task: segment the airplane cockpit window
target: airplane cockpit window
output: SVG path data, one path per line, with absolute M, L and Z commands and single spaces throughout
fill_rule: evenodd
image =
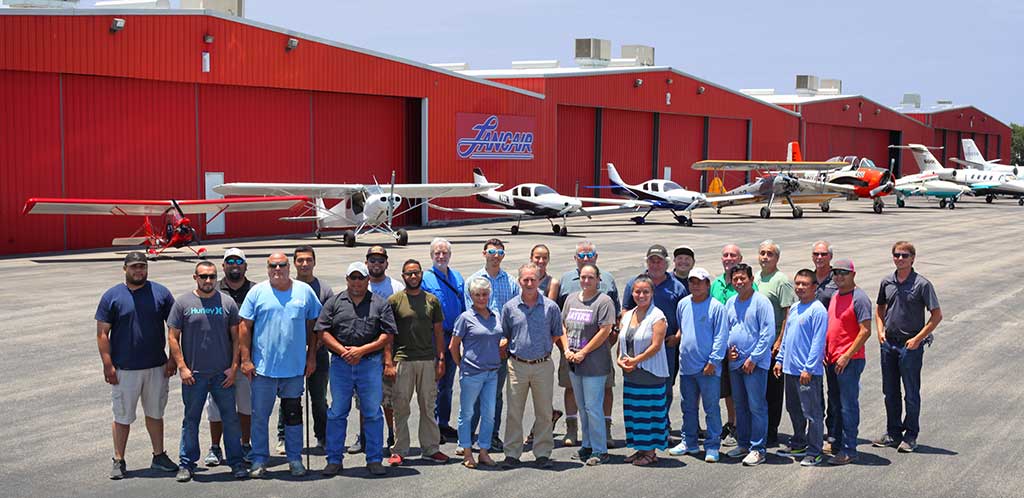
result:
M 651 182 L 651 191 L 654 192 L 661 192 L 662 190 L 662 185 L 658 182 Z
M 860 165 L 861 167 L 870 168 L 876 168 L 876 166 L 874 162 L 868 158 L 865 157 L 860 159 Z
M 840 162 L 844 159 L 840 156 L 835 156 L 833 157 L 828 159 L 828 162 Z
M 366 191 L 358 191 L 352 195 L 351 199 L 352 205 L 352 210 L 354 214 L 362 214 L 364 210 L 366 201 Z
M 664 191 L 680 190 L 684 189 L 680 185 L 674 182 L 670 181 L 664 183 Z
M 551 188 L 544 185 L 539 185 L 534 188 L 534 195 L 537 196 L 547 194 L 556 194 L 556 191 Z
M 842 161 L 851 164 L 855 164 L 856 162 L 857 156 L 846 156 L 844 157 L 843 157 Z
M 517 187 L 512 190 L 512 195 L 515 196 L 519 196 L 521 193 L 521 188 L 519 187 Z

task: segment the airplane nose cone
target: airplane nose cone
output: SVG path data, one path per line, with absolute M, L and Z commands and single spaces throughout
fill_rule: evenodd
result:
M 574 209 L 578 209 L 582 207 L 582 203 L 583 202 L 578 199 L 572 199 L 568 202 L 567 203 L 567 207 L 573 207 Z

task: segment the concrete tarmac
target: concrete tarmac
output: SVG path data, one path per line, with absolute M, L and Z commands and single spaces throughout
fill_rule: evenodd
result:
M 777 205 L 770 220 L 757 218 L 758 206 L 696 211 L 694 227 L 681 227 L 665 212 L 653 213 L 645 226 L 634 225 L 624 213 L 569 220 L 569 237 L 552 236 L 547 220 L 524 221 L 520 234 L 511 237 L 508 222 L 412 230 L 408 247 L 389 246 L 392 276 L 398 277 L 402 260 L 414 257 L 429 266 L 428 245 L 433 237 L 444 236 L 454 243 L 452 266 L 467 276 L 482 266 L 482 242 L 494 236 L 507 241 L 506 271 L 526 261 L 531 245 L 545 242 L 552 250 L 549 272 L 557 276 L 571 267 L 576 242 L 589 239 L 598 245 L 600 268 L 614 274 L 620 288 L 643 268 L 644 251 L 652 243 L 692 246 L 699 265 L 720 274 L 719 250 L 725 242 L 738 243 L 755 270 L 757 243 L 770 237 L 782 247 L 780 268 L 788 275 L 811 265 L 811 242 L 830 239 L 838 257 L 852 257 L 858 269 L 857 282 L 874 301 L 881 277 L 893 271 L 889 248 L 895 240 L 911 240 L 918 249 L 916 269 L 935 284 L 945 318 L 924 358 L 920 447 L 916 454 L 898 454 L 893 448 L 873 449 L 868 442 L 883 433 L 885 423 L 877 340 L 870 338 L 861 386 L 860 460 L 842 468 L 802 468 L 791 460 L 769 454 L 767 464 L 749 469 L 728 458 L 717 464 L 661 453 L 658 465 L 644 469 L 621 463 L 631 451 L 622 446 L 621 374 L 618 370 L 613 433 L 619 444 L 609 465 L 588 468 L 569 458 L 576 450 L 556 445 L 554 470 L 533 469 L 531 453 L 524 454 L 525 467 L 511 471 L 464 469 L 455 458 L 453 442 L 441 448 L 454 458 L 447 466 L 411 459 L 384 478 L 370 478 L 361 455 L 346 458 L 344 475 L 325 480 L 317 473 L 291 479 L 283 457 L 274 457 L 269 480 L 236 482 L 225 467 L 199 468 L 195 482 L 179 485 L 172 474 L 148 470 L 151 451 L 140 408 L 127 448 L 128 479 L 108 481 L 112 449 L 110 389 L 104 382 L 96 347 L 94 312 L 101 293 L 122 280 L 123 249 L 0 260 L 0 378 L 4 379 L 0 397 L 4 423 L 0 425 L 0 479 L 3 496 L 339 496 L 366 496 L 396 493 L 406 496 L 850 496 L 1024 496 L 1024 478 L 1014 470 L 1024 454 L 1024 436 L 1015 428 L 1024 425 L 1024 391 L 1013 372 L 1020 363 L 1021 306 L 1024 300 L 1020 268 L 1024 266 L 1024 208 L 1008 200 L 965 199 L 953 210 L 935 208 L 935 203 L 913 198 L 902 210 L 889 203 L 883 215 L 875 215 L 868 202 L 834 202 L 830 214 L 808 206 L 802 219 L 791 219 L 787 207 Z M 264 259 L 272 252 L 310 242 L 318 252 L 317 276 L 339 291 L 344 284 L 343 272 L 350 262 L 363 260 L 368 246 L 384 237 L 373 236 L 348 249 L 337 239 L 292 238 L 209 245 L 210 259 L 218 263 L 225 247 L 236 245 L 248 253 L 251 280 L 265 280 Z M 192 290 L 194 259 L 180 251 L 150 264 L 149 279 L 165 284 L 176 295 Z M 182 411 L 179 378 L 171 378 L 163 441 L 171 458 L 177 461 Z M 204 417 L 199 441 L 204 453 L 210 441 Z M 313 450 L 311 471 L 324 467 L 324 456 Z M 671 410 L 674 430 L 681 426 L 678 403 Z M 357 429 L 356 416 L 349 421 L 349 442 Z M 791 433 L 788 416 L 784 414 L 781 433 Z M 555 408 L 562 408 L 561 389 L 556 389 Z M 555 426 L 556 438 L 565 431 L 564 421 Z M 413 402 L 412 429 L 418 415 Z M 533 422 L 528 408 L 525 423 Z

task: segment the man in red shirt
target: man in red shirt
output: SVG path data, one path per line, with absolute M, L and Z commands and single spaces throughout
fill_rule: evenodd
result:
M 859 381 L 865 366 L 865 354 L 864 345 L 871 333 L 871 301 L 865 292 L 856 286 L 854 263 L 848 259 L 837 259 L 831 264 L 833 280 L 839 289 L 831 298 L 828 310 L 828 328 L 826 338 L 825 362 L 828 391 L 828 410 L 831 423 L 829 432 L 836 441 L 832 448 L 836 454 L 827 462 L 832 465 L 843 465 L 853 462 L 857 457 L 856 446 L 860 416 L 859 409 Z

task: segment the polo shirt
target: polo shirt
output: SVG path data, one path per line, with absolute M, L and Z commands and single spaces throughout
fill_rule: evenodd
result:
M 462 340 L 462 349 L 461 362 L 459 366 L 464 375 L 472 375 L 497 370 L 500 365 L 500 343 L 503 333 L 498 315 L 490 312 L 486 319 L 475 310 L 471 308 L 461 314 L 457 320 L 452 334 Z
M 500 270 L 495 277 L 491 277 L 487 272 L 485 268 L 482 268 L 471 275 L 467 282 L 471 282 L 478 277 L 482 277 L 487 278 L 491 285 L 491 292 L 488 306 L 493 314 L 499 314 L 503 306 L 511 299 L 520 294 L 520 287 L 514 278 L 504 270 Z M 469 291 L 469 285 L 466 285 L 464 292 L 464 303 L 467 310 L 473 307 L 472 298 Z
M 394 334 L 398 332 L 392 308 L 386 299 L 369 291 L 358 305 L 353 302 L 346 290 L 335 295 L 325 303 L 315 326 L 316 331 L 328 331 L 345 347 L 357 347 L 372 343 L 383 333 Z
M 930 311 L 939 308 L 939 302 L 932 283 L 912 269 L 907 279 L 902 282 L 897 281 L 895 272 L 885 278 L 881 282 L 876 304 L 887 306 L 884 318 L 885 334 L 887 340 L 902 344 L 919 333 L 926 323 L 925 314 L 926 309 Z
M 553 337 L 560 337 L 563 333 L 562 328 L 561 313 L 556 303 L 543 295 L 538 295 L 538 301 L 532 307 L 526 304 L 520 295 L 511 299 L 502 309 L 500 317 L 504 337 L 509 339 L 509 353 L 517 358 L 529 361 L 541 359 L 550 355 L 553 347 Z

